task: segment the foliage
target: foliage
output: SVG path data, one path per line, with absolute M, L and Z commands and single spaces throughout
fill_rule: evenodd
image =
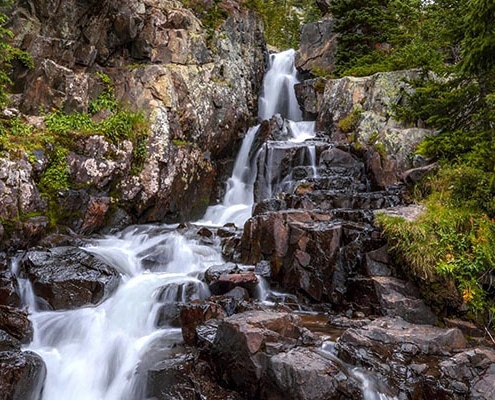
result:
M 18 61 L 25 66 L 29 68 L 33 68 L 33 61 L 29 54 L 10 44 L 9 40 L 13 37 L 13 33 L 8 29 L 5 26 L 8 20 L 7 15 L 2 11 L 13 5 L 13 0 L 0 0 L 0 108 L 5 107 L 8 102 L 7 90 L 8 86 L 12 83 L 9 74 L 15 61 Z
M 458 49 L 460 41 L 459 28 L 462 24 L 462 14 L 458 13 L 463 3 L 462 0 L 426 2 L 421 0 L 375 0 L 371 1 L 355 0 L 336 0 L 331 3 L 331 10 L 337 21 L 335 29 L 340 35 L 339 43 L 336 54 L 336 68 L 335 73 L 339 76 L 347 75 L 362 76 L 378 72 L 415 68 L 440 71 L 445 69 L 445 62 L 455 62 L 458 57 Z
M 461 207 L 445 200 L 451 195 L 447 192 L 437 193 L 427 202 L 427 211 L 418 221 L 409 222 L 401 218 L 382 215 L 378 216 L 378 220 L 388 238 L 392 250 L 397 256 L 402 265 L 413 275 L 422 279 L 427 282 L 432 281 L 438 276 L 451 279 L 455 282 L 460 295 L 474 316 L 483 317 L 489 306 L 493 306 L 484 286 L 484 278 L 495 270 L 495 223 L 484 214 L 467 207 Z
M 46 169 L 41 177 L 39 185 L 42 192 L 49 194 L 52 194 L 59 190 L 64 190 L 69 188 L 69 167 L 66 160 L 66 156 L 68 155 L 68 150 L 63 148 L 57 148 L 50 154 L 50 158 L 48 168 Z
M 339 120 L 337 125 L 340 130 L 344 133 L 349 133 L 354 131 L 355 130 L 360 119 L 362 114 L 362 109 L 359 107 L 354 107 L 345 117 L 340 120 Z
M 390 18 L 388 10 L 389 0 L 334 0 L 330 6 L 330 11 L 336 19 L 335 31 L 340 34 L 339 42 L 335 57 L 336 63 L 336 68 L 335 72 L 339 75 L 348 69 L 356 65 L 357 60 L 363 57 L 374 57 L 376 50 L 384 43 L 388 41 L 388 36 L 386 27 Z
M 314 0 L 244 0 L 244 5 L 256 11 L 261 17 L 264 23 L 266 41 L 271 45 L 281 50 L 292 48 L 297 48 L 300 40 L 300 30 L 301 24 L 316 21 L 322 16 Z

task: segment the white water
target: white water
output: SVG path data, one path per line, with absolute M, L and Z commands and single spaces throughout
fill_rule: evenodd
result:
M 348 365 L 334 355 L 335 342 L 327 341 L 322 344 L 320 354 L 337 364 L 344 370 L 347 375 L 360 383 L 363 396 L 363 400 L 400 400 L 395 396 L 384 393 L 390 391 L 383 382 L 382 384 L 381 382 L 382 390 L 377 389 L 378 383 L 368 372 L 361 368 L 355 367 Z
M 256 169 L 255 160 L 250 160 L 250 151 L 258 130 L 259 126 L 255 126 L 248 130 L 236 159 L 232 175 L 227 182 L 227 189 L 222 203 L 208 208 L 203 219 L 197 222 L 199 224 L 215 226 L 221 226 L 229 222 L 233 223 L 238 227 L 243 227 L 244 223 L 251 215 L 251 210 L 254 203 L 253 190 L 254 181 L 256 177 Z
M 268 70 L 263 80 L 262 95 L 259 100 L 259 120 L 269 119 L 277 113 L 288 119 L 289 142 L 300 143 L 315 137 L 315 121 L 301 121 L 302 115 L 293 87 L 300 82 L 297 78 L 297 71 L 294 65 L 294 50 L 289 50 L 276 54 L 270 55 L 270 62 Z M 198 224 L 213 226 L 222 226 L 228 223 L 233 223 L 238 227 L 243 227 L 244 223 L 250 218 L 254 201 L 253 189 L 257 173 L 256 158 L 259 154 L 251 155 L 251 149 L 257 133 L 259 125 L 249 129 L 236 159 L 232 175 L 227 182 L 226 194 L 221 204 L 210 206 L 201 220 L 197 221 Z M 271 150 L 264 144 L 267 159 L 266 164 L 271 167 Z M 262 198 L 272 197 L 272 186 L 267 186 L 268 196 Z M 282 184 L 277 187 L 281 190 L 286 186 Z M 272 177 L 267 175 L 267 181 L 271 181 Z M 267 168 L 267 174 L 271 173 L 271 168 Z M 287 177 L 286 182 L 291 178 Z
M 171 348 L 182 340 L 180 330 L 166 325 L 156 328 L 157 315 L 162 305 L 209 297 L 208 287 L 198 279 L 210 266 L 224 263 L 219 245 L 206 246 L 172 229 L 143 226 L 131 228 L 117 235 L 96 241 L 85 249 L 100 258 L 120 272 L 123 281 L 111 298 L 97 306 L 68 311 L 52 312 L 36 310 L 34 297 L 29 284 L 23 285 L 24 303 L 29 306 L 36 334 L 29 348 L 40 354 L 46 362 L 48 372 L 42 400 L 135 400 L 144 398 L 145 377 L 140 372 L 139 365 L 155 342 L 159 343 L 160 349 Z M 270 68 L 265 77 L 259 108 L 259 119 L 269 119 L 277 112 L 289 119 L 290 142 L 301 142 L 314 137 L 314 123 L 300 121 L 301 113 L 292 89 L 297 80 L 292 51 L 270 56 Z M 232 176 L 227 183 L 227 189 L 222 204 L 210 207 L 199 224 L 220 226 L 233 221 L 240 228 L 250 216 L 253 203 L 253 187 L 256 176 L 256 156 L 250 153 L 258 128 L 253 126 L 247 133 L 236 160 Z M 259 291 L 262 301 L 268 297 L 267 285 L 261 285 Z M 316 164 L 314 145 L 309 150 L 311 165 Z
M 298 104 L 293 87 L 299 82 L 297 75 L 297 71 L 294 66 L 294 57 L 295 51 L 291 49 L 277 54 L 271 54 L 269 61 L 269 68 L 264 78 L 262 92 L 259 101 L 259 116 L 260 120 L 270 119 L 274 114 L 279 113 L 286 118 L 293 121 L 300 121 L 302 118 L 302 113 Z
M 142 387 L 138 371 L 139 362 L 151 344 L 159 339 L 162 346 L 173 345 L 181 340 L 180 329 L 167 327 L 156 329 L 157 312 L 162 304 L 188 301 L 209 297 L 208 287 L 196 277 L 212 265 L 224 263 L 218 247 L 203 245 L 176 232 L 154 232 L 152 227 L 140 227 L 115 236 L 100 240 L 86 250 L 97 255 L 123 274 L 123 282 L 112 297 L 98 306 L 60 312 L 34 312 L 31 316 L 35 329 L 35 337 L 29 348 L 42 356 L 47 365 L 48 373 L 43 395 L 43 400 L 107 400 L 138 399 L 142 397 Z M 167 257 L 154 259 L 153 272 L 144 269 L 143 260 L 150 254 L 163 254 Z

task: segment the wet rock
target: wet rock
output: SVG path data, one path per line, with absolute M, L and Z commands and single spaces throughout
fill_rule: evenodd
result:
M 410 282 L 406 282 L 392 277 L 380 277 L 376 276 L 372 278 L 381 307 L 383 314 L 392 317 L 400 317 L 406 321 L 412 323 L 417 324 L 438 325 L 438 319 L 434 313 L 425 304 L 419 297 L 419 291 Z
M 20 351 L 21 349 L 21 342 L 6 332 L 2 329 L 0 329 L 0 353 L 6 351 Z
M 57 247 L 48 250 L 32 251 L 27 252 L 20 262 L 20 268 L 22 272 L 31 282 L 34 293 L 37 297 L 41 308 L 54 310 L 71 309 L 91 304 L 97 304 L 106 299 L 118 286 L 121 276 L 113 269 L 93 256 L 80 249 L 72 247 Z
M 313 349 L 297 348 L 274 355 L 269 359 L 267 383 L 263 390 L 263 398 L 276 399 L 313 400 L 339 400 L 343 398 L 351 399 L 360 398 L 361 392 L 358 382 L 349 378 L 335 359 L 334 360 Z
M 332 277 L 342 240 L 342 228 L 340 224 L 329 224 L 330 215 L 305 212 L 288 211 L 284 212 L 262 214 L 250 219 L 245 226 L 242 242 L 242 259 L 244 264 L 255 264 L 263 260 L 269 261 L 271 266 L 271 281 L 276 282 L 286 290 L 296 291 L 300 290 L 313 299 L 320 301 L 330 297 L 330 292 L 332 285 Z
M 210 284 L 215 281 L 219 279 L 221 275 L 230 274 L 239 274 L 240 270 L 237 264 L 231 263 L 225 263 L 227 264 L 215 265 L 211 267 L 206 270 L 204 278 L 206 283 Z
M 428 382 L 435 381 L 439 377 L 438 364 L 442 359 L 466 348 L 466 342 L 461 332 L 457 329 L 444 329 L 426 325 L 416 325 L 408 323 L 399 318 L 382 317 L 360 328 L 351 328 L 345 331 L 336 344 L 337 354 L 343 361 L 370 369 L 376 373 L 396 391 L 400 393 L 399 398 L 422 398 L 423 394 L 429 399 L 433 392 L 428 392 Z
M 351 361 L 366 365 L 372 365 L 379 360 L 386 360 L 388 356 L 394 358 L 394 351 L 397 351 L 396 357 L 407 359 L 419 354 L 428 355 L 447 355 L 466 347 L 466 341 L 459 329 L 444 329 L 426 325 L 417 325 L 409 323 L 399 318 L 382 317 L 359 329 L 349 329 L 340 337 L 337 348 L 339 356 L 345 361 Z
M 195 400 L 197 397 L 190 378 L 185 370 L 189 372 L 191 369 L 192 357 L 180 356 L 163 360 L 152 367 L 147 373 L 146 392 L 146 398 L 151 398 L 163 400 L 170 400 L 180 398 L 186 400 Z
M 18 286 L 16 277 L 8 270 L 0 271 L 0 305 L 4 305 L 18 307 L 21 303 L 20 297 L 18 291 Z
M 254 272 L 246 272 L 248 273 L 228 274 L 222 274 L 215 280 L 211 282 L 209 286 L 212 294 L 217 295 L 221 295 L 226 293 L 232 290 L 236 287 L 240 287 L 246 289 L 252 297 L 254 296 L 257 286 L 259 282 Z
M 162 305 L 161 305 L 157 313 L 155 324 L 158 328 L 169 327 L 181 327 L 181 321 L 180 317 L 181 311 L 181 305 L 177 303 L 167 303 Z
M 378 249 L 366 253 L 365 267 L 368 275 L 371 276 L 392 276 L 392 269 L 389 262 L 388 244 Z
M 211 350 L 210 359 L 216 374 L 226 386 L 234 388 L 249 398 L 260 398 L 261 389 L 263 385 L 268 357 L 303 344 L 315 344 L 315 338 L 300 326 L 300 320 L 292 314 L 257 311 L 253 311 L 235 315 L 225 319 L 219 324 L 214 342 Z
M 181 309 L 180 317 L 181 323 L 182 334 L 185 344 L 194 345 L 197 343 L 197 335 L 196 328 L 211 319 L 222 318 L 228 316 L 223 307 L 212 301 L 203 301 L 195 300 L 184 305 Z
M 2 351 L 0 354 L 0 391 L 2 398 L 15 400 L 38 399 L 40 398 L 46 374 L 46 367 L 41 357 L 35 353 L 28 351 L 23 352 L 17 351 Z
M 437 395 L 455 399 L 475 399 L 486 400 L 494 398 L 495 394 L 495 350 L 486 348 L 474 348 L 460 353 L 439 363 L 439 370 L 440 374 L 438 379 L 428 381 L 428 386 L 431 391 Z
M 232 297 L 236 302 L 240 302 L 244 300 L 248 300 L 250 297 L 249 291 L 243 287 L 237 286 L 223 295 L 226 297 Z
M 0 306 L 0 328 L 17 340 L 24 344 L 29 343 L 33 337 L 33 327 L 31 322 L 28 318 L 27 313 L 16 308 L 7 306 Z
M 153 362 L 147 361 L 146 370 L 145 394 L 146 398 L 151 398 L 159 400 L 168 400 L 185 399 L 195 400 L 202 397 L 213 400 L 244 400 L 241 396 L 234 391 L 228 390 L 218 385 L 207 363 L 193 354 L 175 354 L 160 358 L 155 355 L 152 356 Z

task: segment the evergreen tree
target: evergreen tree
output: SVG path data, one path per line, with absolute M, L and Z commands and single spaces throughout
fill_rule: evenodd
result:
M 495 2 L 492 0 L 469 0 L 468 5 L 462 55 L 463 55 L 462 68 L 465 73 L 481 75 L 492 72 L 495 68 Z
M 330 6 L 330 11 L 336 19 L 335 31 L 340 34 L 335 58 L 336 60 L 336 72 L 339 76 L 346 70 L 354 66 L 359 59 L 373 54 L 389 40 L 388 33 L 388 29 L 391 16 L 388 9 L 389 4 L 389 0 L 334 0 Z

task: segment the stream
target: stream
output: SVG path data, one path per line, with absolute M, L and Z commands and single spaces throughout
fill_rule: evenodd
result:
M 213 237 L 207 243 L 195 234 L 199 226 L 220 227 L 231 222 L 241 229 L 251 215 L 255 199 L 260 200 L 273 198 L 284 192 L 293 192 L 296 172 L 312 180 L 318 177 L 317 149 L 321 144 L 316 137 L 313 122 L 303 120 L 292 88 L 298 81 L 294 63 L 294 50 L 284 52 L 271 55 L 259 102 L 259 120 L 267 120 L 277 113 L 290 120 L 287 125 L 287 141 L 268 141 L 253 153 L 253 148 L 260 125 L 249 129 L 237 156 L 232 175 L 226 183 L 226 191 L 222 203 L 209 207 L 202 219 L 191 224 L 192 228 L 180 229 L 176 226 L 154 225 L 132 226 L 115 235 L 93 240 L 84 250 L 96 256 L 118 271 L 122 277 L 120 285 L 111 298 L 96 306 L 67 311 L 39 311 L 27 281 L 22 281 L 24 304 L 30 311 L 35 333 L 29 349 L 41 355 L 47 366 L 47 376 L 43 392 L 43 400 L 133 400 L 145 398 L 145 372 L 141 371 L 142 360 L 152 348 L 158 347 L 166 353 L 182 341 L 181 329 L 172 321 L 161 320 L 158 328 L 159 311 L 163 305 L 181 303 L 207 298 L 212 294 L 202 278 L 209 267 L 225 263 L 219 238 Z M 379 391 L 376 384 L 366 371 L 348 367 L 349 374 L 361 383 L 364 400 L 393 399 Z M 288 147 L 296 154 L 292 170 L 286 171 L 279 167 Z M 269 298 L 270 290 L 264 283 L 258 290 L 258 302 Z M 336 359 L 327 342 L 321 351 L 331 358 Z

